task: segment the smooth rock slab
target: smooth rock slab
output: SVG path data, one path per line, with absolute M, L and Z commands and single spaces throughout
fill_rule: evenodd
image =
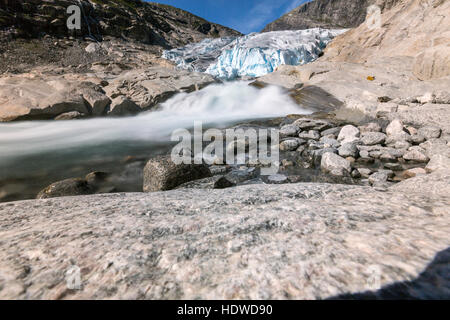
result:
M 447 266 L 450 261 L 444 253 L 448 251 L 449 224 L 448 195 L 439 187 L 423 193 L 424 187 L 436 185 L 431 174 L 420 178 L 421 191 L 415 187 L 415 177 L 397 185 L 398 190 L 377 191 L 367 187 L 323 184 L 254 185 L 223 190 L 200 190 L 186 189 L 146 194 L 114 194 L 27 201 L 0 204 L 0 298 L 5 299 L 322 299 L 363 292 L 379 292 L 367 280 L 375 268 L 381 272 L 380 286 L 406 283 L 408 289 L 403 298 L 448 298 L 449 280 L 445 271 L 439 266 Z M 67 289 L 66 273 L 74 264 L 81 269 L 81 290 Z

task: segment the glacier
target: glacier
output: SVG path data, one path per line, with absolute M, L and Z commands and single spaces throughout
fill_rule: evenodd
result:
M 205 72 L 223 80 L 231 80 L 244 77 L 259 77 L 272 72 L 280 65 L 302 65 L 316 60 L 326 46 L 334 38 L 348 29 L 331 29 L 314 28 L 305 30 L 287 31 L 278 31 L 263 33 L 253 33 L 237 38 L 232 37 L 213 39 L 206 39 L 198 43 L 187 45 L 186 47 L 165 51 L 163 57 L 176 63 L 177 67 L 194 71 Z

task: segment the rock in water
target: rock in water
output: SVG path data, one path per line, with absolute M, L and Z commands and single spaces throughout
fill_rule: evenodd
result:
M 52 184 L 41 191 L 39 193 L 36 198 L 41 199 L 61 197 L 67 196 L 86 195 L 93 194 L 94 190 L 88 183 L 85 179 L 75 178 L 73 179 L 69 179 L 57 182 Z
M 212 175 L 207 165 L 201 164 L 176 164 L 170 159 L 172 158 L 165 156 L 167 157 L 159 157 L 149 160 L 144 168 L 143 187 L 143 192 L 151 192 L 171 190 L 184 183 L 212 176 Z

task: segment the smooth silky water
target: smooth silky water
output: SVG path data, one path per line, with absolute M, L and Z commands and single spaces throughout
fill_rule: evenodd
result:
M 0 124 L 0 200 L 7 201 L 34 198 L 39 191 L 53 182 L 69 178 L 83 177 L 90 172 L 97 171 L 116 173 L 122 171 L 125 165 L 124 159 L 129 156 L 146 159 L 159 154 L 168 153 L 176 142 L 171 142 L 170 137 L 173 131 L 180 128 L 191 129 L 196 121 L 201 121 L 204 128 L 223 128 L 250 120 L 272 118 L 294 114 L 307 114 L 312 112 L 301 108 L 280 88 L 271 86 L 261 89 L 254 88 L 246 82 L 232 82 L 228 83 L 211 85 L 202 90 L 191 93 L 180 93 L 159 106 L 156 111 L 149 111 L 133 117 L 117 118 L 101 118 L 61 121 L 33 121 L 6 123 Z M 140 191 L 142 186 L 136 186 L 131 190 L 122 191 Z

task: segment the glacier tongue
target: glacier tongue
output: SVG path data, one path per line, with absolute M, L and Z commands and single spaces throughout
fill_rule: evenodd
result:
M 317 28 L 304 30 L 290 31 L 278 31 L 263 33 L 254 33 L 238 38 L 232 38 L 206 39 L 201 42 L 177 49 L 166 51 L 162 54 L 164 58 L 174 61 L 178 67 L 194 71 L 205 72 L 222 79 L 233 79 L 239 77 L 258 77 L 272 72 L 280 65 L 299 65 L 314 61 L 332 39 L 347 30 L 332 30 Z
M 225 37 L 223 38 L 212 39 L 208 38 L 198 43 L 189 44 L 184 47 L 170 50 L 164 51 L 162 57 L 172 61 L 180 68 L 190 70 L 190 71 L 205 72 L 209 65 L 215 61 L 222 53 L 223 48 L 224 48 L 233 41 L 237 37 Z

